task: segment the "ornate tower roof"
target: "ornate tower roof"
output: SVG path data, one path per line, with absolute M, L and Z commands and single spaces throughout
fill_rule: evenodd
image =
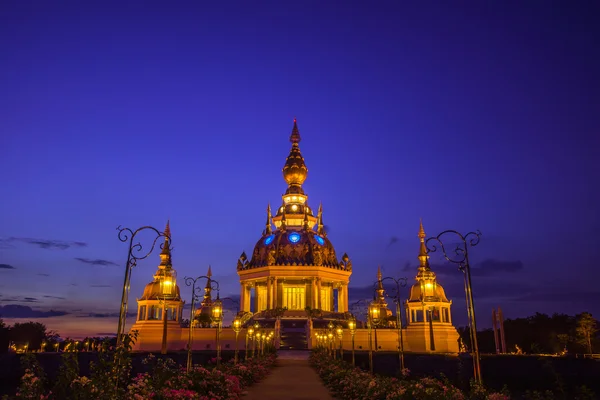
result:
M 429 256 L 427 252 L 427 248 L 425 242 L 426 235 L 423 226 L 422 221 L 420 221 L 420 226 L 418 235 L 420 242 L 420 249 L 418 258 L 420 264 L 418 268 L 417 276 L 415 278 L 416 282 L 411 288 L 409 302 L 417 301 L 434 302 L 448 302 L 443 287 L 437 283 L 436 275 L 431 269 L 429 263 Z
M 308 197 L 304 192 L 302 185 L 306 180 L 308 171 L 299 147 L 301 139 L 296 118 L 294 120 L 290 141 L 292 146 L 283 168 L 283 176 L 287 184 L 287 189 L 282 196 L 282 204 L 276 211 L 275 215 L 271 216 L 270 205 L 267 209 L 267 220 L 263 235 L 257 243 L 249 261 L 244 252 L 238 261 L 238 270 L 276 265 L 281 266 L 299 266 L 303 265 L 322 266 L 347 270 L 351 270 L 351 263 L 347 255 L 342 261 L 338 261 L 333 246 L 325 234 L 322 221 L 322 207 L 319 208 L 319 217 L 317 218 L 308 203 Z M 314 226 L 319 223 L 316 232 Z
M 179 286 L 176 283 L 176 271 L 172 268 L 171 247 L 170 249 L 171 236 L 170 225 L 168 220 L 164 232 L 165 239 L 160 255 L 161 261 L 155 274 L 153 282 L 148 283 L 145 288 L 142 297 L 138 300 L 170 300 L 181 301 Z

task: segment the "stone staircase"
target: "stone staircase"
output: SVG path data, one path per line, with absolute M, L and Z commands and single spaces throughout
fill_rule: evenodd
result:
M 306 333 L 306 321 L 289 321 L 281 320 L 281 335 L 280 350 L 306 350 L 308 347 Z

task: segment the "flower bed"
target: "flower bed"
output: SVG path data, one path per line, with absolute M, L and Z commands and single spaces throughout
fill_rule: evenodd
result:
M 408 380 L 408 371 L 403 371 L 403 379 L 394 378 L 372 375 L 341 360 L 335 360 L 328 356 L 326 351 L 316 350 L 311 354 L 310 362 L 326 385 L 338 399 L 367 400 L 388 400 L 411 399 L 419 400 L 448 399 L 460 400 L 465 399 L 475 399 L 506 400 L 511 398 L 506 394 L 498 393 L 487 393 L 483 390 L 478 388 L 468 395 L 446 381 L 427 377 L 416 380 Z
M 79 377 L 75 353 L 66 353 L 63 359 L 59 379 L 50 387 L 45 380 L 44 373 L 32 356 L 26 360 L 26 372 L 21 379 L 21 384 L 14 399 L 75 399 L 79 400 L 90 399 L 118 399 L 151 400 L 174 399 L 220 400 L 235 400 L 241 397 L 244 388 L 262 379 L 268 374 L 276 359 L 276 354 L 271 354 L 261 358 L 254 358 L 235 364 L 231 362 L 222 364 L 217 368 L 213 366 L 208 367 L 195 365 L 189 372 L 170 359 L 158 359 L 151 354 L 144 360 L 149 372 L 141 373 L 131 379 L 125 357 L 121 361 L 122 368 L 115 368 L 113 361 L 104 366 L 102 362 L 95 366 L 95 372 L 89 377 Z M 121 385 L 115 385 L 118 380 Z

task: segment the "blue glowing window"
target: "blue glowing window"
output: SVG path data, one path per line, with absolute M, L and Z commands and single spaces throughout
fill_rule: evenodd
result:
M 320 236 L 315 236 L 315 240 L 321 245 L 323 246 L 324 244 L 324 239 Z
M 295 233 L 290 233 L 288 236 L 289 241 L 293 243 L 297 243 L 300 239 L 300 235 L 299 234 L 294 232 Z
M 266 238 L 265 237 L 264 244 L 267 245 L 268 245 L 273 242 L 275 235 L 271 235 Z

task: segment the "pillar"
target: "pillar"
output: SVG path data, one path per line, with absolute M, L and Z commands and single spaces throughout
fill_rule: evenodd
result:
M 343 300 L 343 287 L 341 283 L 338 283 L 337 294 L 337 312 L 343 312 L 344 307 Z
M 254 306 L 253 304 L 254 309 L 254 313 L 257 313 L 258 311 L 258 289 L 258 285 L 255 281 L 254 283 Z
M 269 310 L 273 308 L 272 305 L 272 291 L 271 293 L 272 287 L 272 279 L 271 277 L 267 277 L 266 282 L 267 289 L 266 291 L 267 297 L 266 308 Z
M 246 295 L 246 286 L 244 282 L 242 280 L 240 283 L 240 309 L 241 311 L 245 311 Z
M 313 277 L 311 281 L 312 281 L 312 289 L 311 304 L 311 308 L 314 309 L 318 308 L 317 297 L 317 283 L 316 285 L 317 278 L 315 278 Z
M 321 298 L 321 278 L 317 278 L 317 307 L 318 309 L 322 309 Z
M 277 277 L 273 277 L 273 284 L 272 288 L 273 294 L 272 293 L 273 304 L 273 308 L 277 308 L 279 306 L 278 303 L 278 286 Z
M 244 307 L 245 305 L 244 311 L 249 312 L 250 312 L 251 308 L 251 288 L 246 282 L 244 285 Z
M 343 301 L 344 307 L 343 311 L 346 312 L 350 311 L 349 310 L 348 295 L 348 283 L 344 282 L 343 285 Z

